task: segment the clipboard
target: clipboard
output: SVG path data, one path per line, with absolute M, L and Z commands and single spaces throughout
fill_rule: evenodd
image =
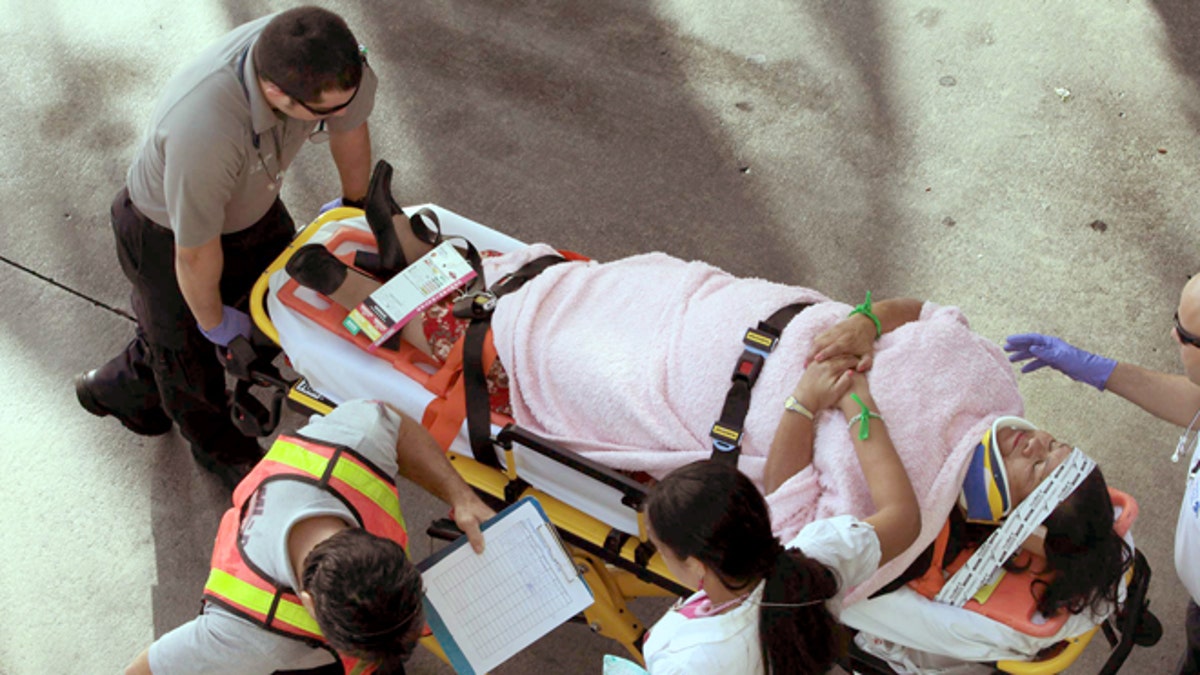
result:
M 464 536 L 418 564 L 425 586 L 423 605 L 428 624 L 458 675 L 473 675 L 491 670 L 595 602 L 593 593 L 580 575 L 551 522 L 535 498 L 524 497 L 481 525 L 487 542 L 482 556 L 474 553 Z

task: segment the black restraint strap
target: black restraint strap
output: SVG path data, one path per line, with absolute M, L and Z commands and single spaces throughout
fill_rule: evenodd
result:
M 795 316 L 812 303 L 794 303 L 778 310 L 755 328 L 748 328 L 743 338 L 744 349 L 737 362 L 731 378 L 732 383 L 728 392 L 719 418 L 710 431 L 713 448 L 711 459 L 730 463 L 736 467 L 740 453 L 744 422 L 750 405 L 751 390 L 759 375 L 767 357 L 774 349 L 784 329 Z
M 465 406 L 469 441 L 476 460 L 499 469 L 500 465 L 490 434 L 490 407 L 483 361 L 483 348 L 496 302 L 499 298 L 520 288 L 527 282 L 551 266 L 566 261 L 562 256 L 548 255 L 534 259 L 492 286 L 488 291 L 466 295 L 455 303 L 454 315 L 459 318 L 467 318 L 471 320 L 464 337 L 463 368 Z

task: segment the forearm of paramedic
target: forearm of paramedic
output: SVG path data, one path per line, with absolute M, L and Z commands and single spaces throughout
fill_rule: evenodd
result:
M 371 148 L 368 124 L 365 122 L 349 131 L 330 133 L 330 151 L 339 174 L 343 197 L 354 200 L 364 199 L 368 190 L 371 167 Z
M 455 470 L 441 448 L 429 433 L 419 422 L 403 412 L 397 411 L 401 416 L 401 422 L 397 438 L 396 456 L 399 473 L 435 496 L 450 504 L 460 501 L 467 495 L 475 495 L 470 487 Z
M 220 237 L 215 237 L 208 242 L 196 247 L 176 247 L 175 264 L 176 275 L 182 295 L 200 326 L 207 330 L 211 330 L 221 323 L 223 314 L 223 305 L 220 293 L 220 281 L 223 269 L 223 254 Z
M 1187 427 L 1200 408 L 1200 387 L 1182 375 L 1165 373 L 1122 362 L 1118 362 L 1106 384 L 1106 389 L 1134 403 L 1154 416 L 1182 427 Z

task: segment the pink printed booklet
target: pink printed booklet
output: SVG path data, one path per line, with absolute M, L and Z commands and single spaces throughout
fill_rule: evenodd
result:
M 353 334 L 364 333 L 371 341 L 371 351 L 386 341 L 415 316 L 476 277 L 476 273 L 469 263 L 449 241 L 445 241 L 423 256 L 387 282 L 349 313 L 342 324 Z

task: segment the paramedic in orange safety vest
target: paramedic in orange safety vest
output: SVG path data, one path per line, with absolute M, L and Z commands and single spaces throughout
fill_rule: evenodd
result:
M 407 536 L 400 510 L 395 476 L 403 476 L 451 505 L 453 518 L 479 554 L 485 545 L 479 524 L 494 514 L 474 493 L 418 422 L 380 402 L 359 400 L 344 403 L 325 417 L 317 416 L 292 436 L 279 436 L 269 452 L 233 492 L 233 507 L 222 516 L 200 615 L 160 637 L 127 667 L 126 674 L 185 675 L 242 673 L 267 675 L 278 671 L 322 673 L 402 673 L 424 625 L 420 574 L 406 556 Z
M 1171 334 L 1177 344 L 1186 376 L 1155 371 L 1093 354 L 1075 347 L 1056 337 L 1033 333 L 1009 336 L 1005 349 L 1013 353 L 1012 361 L 1029 361 L 1021 370 L 1026 373 L 1047 365 L 1075 380 L 1089 384 L 1102 391 L 1106 389 L 1130 401 L 1157 417 L 1187 429 L 1176 446 L 1173 459 L 1186 461 L 1186 465 L 1172 468 L 1174 473 L 1186 473 L 1186 485 L 1176 527 L 1175 544 L 1175 561 L 1177 574 L 1190 595 L 1185 622 L 1186 647 L 1175 672 L 1181 675 L 1200 675 L 1200 596 L 1200 564 L 1195 563 L 1200 553 L 1200 456 L 1200 443 L 1194 433 L 1200 418 L 1200 275 L 1196 275 L 1183 287 Z

